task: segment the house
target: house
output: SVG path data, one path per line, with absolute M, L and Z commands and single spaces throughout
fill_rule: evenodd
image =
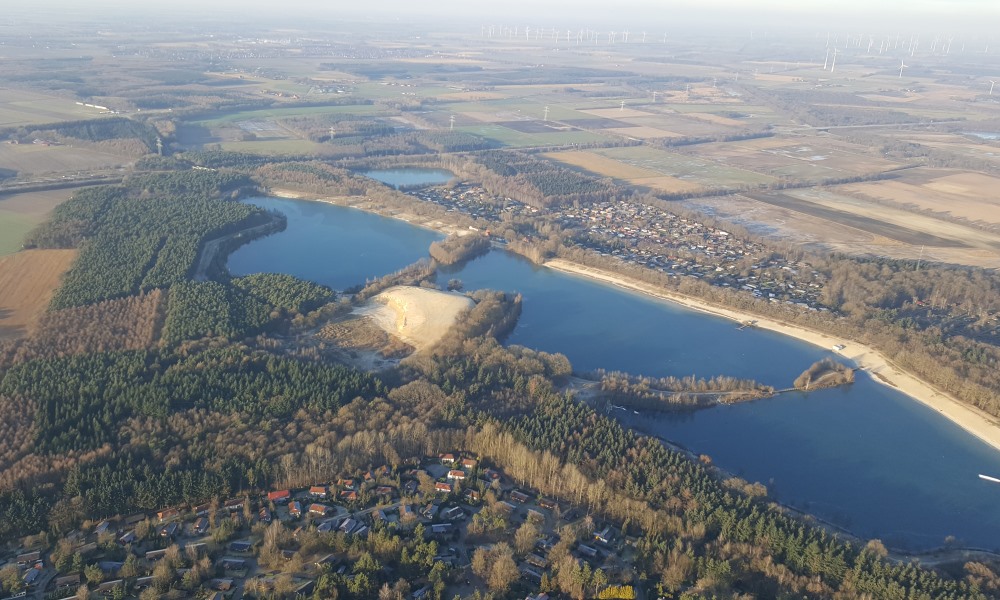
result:
M 136 590 L 142 590 L 147 588 L 151 586 L 153 582 L 153 576 L 147 576 L 135 579 L 134 586 Z
M 355 502 L 360 498 L 356 490 L 344 490 L 340 492 L 340 500 L 348 502 Z
M 380 486 L 375 489 L 375 495 L 382 497 L 387 497 L 391 498 L 394 492 L 393 488 L 389 486 Z
M 427 506 L 422 513 L 424 517 L 429 519 L 433 519 L 437 516 L 440 509 L 440 505 L 431 503 Z
M 330 565 L 331 570 L 341 563 L 341 561 L 336 555 L 332 554 L 328 554 L 317 560 L 314 564 L 316 567 L 321 568 L 325 565 Z
M 40 576 L 42 572 L 40 568 L 30 568 L 25 571 L 22 577 L 23 583 L 28 587 L 33 587 Z
M 234 583 L 232 579 L 224 578 L 216 578 L 218 579 L 213 579 L 207 582 L 207 587 L 213 590 L 223 592 L 227 592 L 231 590 Z
M 227 574 L 231 573 L 235 574 L 244 573 L 249 569 L 247 563 L 244 559 L 230 558 L 225 558 L 220 562 L 223 569 Z
M 554 500 L 547 498 L 542 497 L 538 502 L 541 507 L 546 509 L 553 510 L 558 507 L 558 503 Z
M 461 507 L 456 506 L 446 510 L 442 515 L 445 519 L 452 521 L 455 520 L 464 519 L 466 515 L 464 511 Z
M 302 516 L 302 510 L 301 503 L 297 501 L 293 501 L 289 503 L 289 512 L 290 516 L 297 518 Z
M 431 534 L 444 535 L 451 533 L 453 527 L 451 523 L 442 523 L 440 524 L 435 524 L 431 525 Z
M 123 546 L 130 544 L 136 540 L 136 536 L 134 530 L 130 530 L 123 535 L 119 538 L 118 543 Z
M 97 587 L 95 591 L 100 594 L 106 596 L 111 596 L 114 592 L 115 588 L 124 588 L 124 580 L 120 579 L 102 583 Z
M 234 541 L 229 544 L 228 548 L 231 552 L 239 554 L 245 554 L 250 553 L 253 547 L 253 543 L 249 541 Z
M 417 514 L 412 504 L 403 504 L 400 508 L 400 514 L 401 518 L 416 518 Z
M 594 538 L 595 540 L 604 544 L 609 544 L 613 541 L 614 537 L 614 532 L 610 526 L 607 526 L 600 531 L 594 534 Z
M 193 525 L 193 531 L 197 534 L 203 534 L 208 529 L 209 523 L 208 519 L 205 517 L 199 517 Z
M 416 591 L 411 594 L 412 600 L 421 600 L 426 597 L 427 597 L 431 589 L 430 586 L 425 585 Z
M 540 582 L 542 578 L 542 574 L 537 570 L 529 566 L 522 565 L 520 568 L 521 575 L 525 577 L 537 581 L 535 582 Z
M 145 559 L 150 562 L 155 562 L 163 558 L 166 554 L 166 549 L 159 549 L 157 550 L 152 550 L 145 553 Z
M 474 489 L 467 489 L 464 494 L 466 501 L 472 503 L 478 503 L 481 499 L 481 495 L 479 491 Z
M 338 480 L 338 486 L 342 487 L 349 490 L 353 490 L 357 489 L 357 483 L 355 479 L 351 478 L 352 479 L 344 479 Z
M 227 499 L 224 504 L 224 508 L 232 512 L 238 511 L 242 509 L 244 505 L 244 499 L 239 498 Z
M 447 475 L 447 479 L 451 480 L 455 480 L 462 481 L 467 477 L 464 471 L 458 470 L 450 470 Z
M 456 458 L 453 454 L 449 453 L 447 454 L 443 454 L 439 456 L 441 464 L 451 465 L 456 462 Z
M 328 490 L 326 486 L 312 486 L 309 490 L 309 494 L 316 498 L 327 498 Z
M 548 561 L 543 557 L 537 554 L 529 554 L 525 559 L 527 563 L 539 568 L 544 569 L 548 567 Z
M 157 517 L 160 522 L 179 517 L 181 512 L 175 508 L 169 508 L 157 512 Z
M 321 516 L 325 516 L 334 510 L 326 505 L 318 503 L 312 503 L 308 508 L 309 514 Z
M 530 500 L 530 496 L 527 494 L 518 490 L 513 490 L 510 494 L 510 498 L 515 501 L 524 504 Z
M 17 556 L 16 558 L 18 566 L 24 567 L 25 566 L 30 565 L 40 560 L 41 560 L 41 551 L 33 551 L 31 552 L 25 553 Z
M 267 494 L 267 499 L 269 502 L 273 502 L 277 504 L 284 503 L 288 502 L 291 498 L 291 494 L 290 490 L 286 490 L 272 491 Z
M 54 584 L 57 590 L 70 589 L 74 591 L 81 585 L 81 574 L 73 574 L 59 577 L 54 580 Z
M 354 532 L 358 527 L 361 523 L 353 518 L 348 518 L 343 521 L 338 529 L 342 532 L 346 534 L 350 534 Z
M 159 535 L 165 538 L 171 539 L 175 537 L 180 528 L 180 523 L 172 522 L 160 528 Z
M 594 559 L 599 557 L 599 553 L 597 549 L 590 546 L 584 544 L 580 544 L 577 549 L 580 554 L 586 557 Z
M 437 482 L 435 485 L 435 491 L 441 493 L 452 493 L 452 485 L 447 483 Z
M 99 536 L 109 532 L 111 525 L 110 521 L 104 520 L 97 525 L 93 532 Z
M 408 480 L 403 486 L 403 491 L 407 496 L 411 496 L 415 495 L 417 491 L 419 486 L 418 481 L 414 480 Z
M 207 516 L 211 511 L 212 507 L 211 503 L 205 503 L 203 504 L 197 505 L 192 508 L 192 512 L 197 516 Z
M 320 523 L 317 527 L 317 531 L 323 533 L 330 532 L 334 530 L 335 524 L 335 519 L 331 519 Z
M 473 459 L 469 458 L 461 459 L 461 463 L 462 468 L 470 470 L 476 468 L 477 461 Z
M 265 506 L 261 508 L 258 514 L 258 520 L 263 523 L 270 523 L 272 520 L 272 516 L 271 512 L 269 508 Z

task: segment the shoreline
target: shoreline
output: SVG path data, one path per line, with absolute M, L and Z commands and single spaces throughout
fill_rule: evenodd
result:
M 753 319 L 755 327 L 772 331 L 830 350 L 836 344 L 845 344 L 845 348 L 836 354 L 852 361 L 861 369 L 870 373 L 874 381 L 892 388 L 929 407 L 965 431 L 1000 452 L 1000 429 L 993 417 L 974 407 L 964 404 L 898 367 L 889 359 L 872 348 L 851 340 L 841 339 L 800 326 L 713 304 L 691 297 L 673 293 L 653 285 L 603 270 L 585 266 L 562 259 L 554 259 L 543 263 L 548 268 L 611 285 L 686 307 L 693 310 L 729 319 L 739 323 Z
M 421 222 L 418 216 L 403 212 L 395 214 L 390 214 L 383 209 L 370 203 L 366 204 L 367 200 L 364 196 L 328 196 L 282 188 L 267 189 L 267 194 L 277 198 L 297 200 L 312 202 L 320 202 L 354 209 L 384 217 L 399 220 L 416 227 L 446 235 L 456 234 L 461 235 L 466 234 L 467 230 L 436 220 Z M 350 202 L 356 198 L 359 202 Z
M 563 259 L 553 259 L 545 262 L 543 266 L 683 306 L 689 309 L 743 323 L 749 320 L 755 321 L 754 326 L 779 333 L 828 350 L 839 344 L 845 344 L 845 348 L 835 354 L 854 362 L 858 368 L 871 374 L 873 380 L 896 390 L 928 407 L 995 450 L 1000 451 L 1000 423 L 985 412 L 963 403 L 898 367 L 891 360 L 872 348 L 851 340 L 842 339 L 804 327 L 713 304 L 699 299 L 668 291 L 653 285 L 604 270 L 586 266 Z M 281 198 L 320 202 L 353 208 L 385 217 L 397 219 L 418 227 L 447 235 L 466 231 L 439 221 L 421 222 L 413 215 L 406 213 L 390 214 L 376 206 L 359 202 L 350 202 L 355 197 L 337 196 L 325 196 L 281 188 L 268 190 L 271 195 Z

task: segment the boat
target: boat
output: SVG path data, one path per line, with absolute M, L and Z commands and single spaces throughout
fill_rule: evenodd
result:
M 998 478 L 982 474 L 977 475 L 982 479 L 988 481 L 996 483 L 1000 483 L 1000 478 Z

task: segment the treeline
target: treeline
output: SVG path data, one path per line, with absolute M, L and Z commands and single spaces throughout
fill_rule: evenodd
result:
M 609 180 L 596 178 L 562 166 L 552 161 L 543 160 L 528 153 L 509 150 L 494 150 L 480 153 L 474 156 L 474 163 L 457 159 L 453 170 L 464 173 L 468 178 L 478 181 L 491 193 L 510 197 L 537 207 L 576 202 L 588 202 L 606 200 L 613 196 L 614 192 Z
M 69 138 L 90 142 L 104 142 L 112 140 L 127 140 L 132 139 L 140 141 L 146 153 L 155 151 L 157 135 L 156 130 L 145 123 L 122 117 L 114 117 L 89 120 L 69 121 L 49 124 L 0 129 L 0 139 L 13 139 L 23 143 L 29 143 L 38 138 L 59 141 Z
M 616 372 L 607 373 L 599 372 L 600 389 L 604 398 L 611 403 L 638 409 L 665 411 L 690 410 L 768 397 L 774 394 L 774 388 L 751 380 L 742 380 L 734 377 L 720 376 L 709 379 L 697 379 L 692 376 L 681 378 L 651 378 Z
M 451 235 L 443 240 L 432 242 L 429 248 L 429 254 L 437 262 L 444 265 L 451 265 L 472 259 L 488 252 L 491 246 L 490 239 L 480 234 L 471 234 L 467 235 Z
M 808 367 L 800 376 L 796 378 L 793 384 L 796 389 L 807 390 L 812 390 L 843 385 L 853 383 L 854 379 L 854 370 L 829 358 L 824 358 Z
M 80 247 L 80 254 L 52 301 L 53 308 L 61 309 L 134 294 L 145 290 L 166 287 L 184 280 L 189 276 L 205 239 L 236 231 L 266 220 L 266 214 L 256 207 L 222 199 L 223 194 L 235 194 L 250 182 L 242 176 L 201 171 L 185 171 L 134 176 L 121 186 L 107 186 L 82 190 L 69 201 L 56 208 L 51 219 L 31 234 L 25 244 L 29 247 Z
M 202 408 L 223 413 L 238 412 L 247 418 L 290 417 L 301 407 L 316 411 L 333 410 L 357 397 L 371 398 L 385 391 L 382 383 L 369 374 L 342 367 L 303 362 L 230 348 L 189 353 L 165 351 L 133 351 L 80 355 L 64 358 L 36 360 L 9 368 L 0 382 L 0 396 L 29 398 L 37 406 L 34 421 L 36 451 L 45 454 L 87 450 L 116 442 L 120 425 L 133 415 L 145 415 L 163 419 L 174 411 L 192 408 Z
M 199 282 L 189 281 L 180 282 L 171 287 L 163 334 L 164 342 L 172 343 L 205 337 L 242 338 L 255 334 L 281 318 L 287 325 L 288 320 L 315 309 L 334 298 L 334 292 L 326 287 L 283 274 L 253 274 L 226 282 L 206 281 Z

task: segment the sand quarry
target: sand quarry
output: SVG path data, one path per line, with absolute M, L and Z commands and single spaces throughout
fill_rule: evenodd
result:
M 444 336 L 462 312 L 472 307 L 474 303 L 470 298 L 460 294 L 424 288 L 407 286 L 395 286 L 379 294 L 357 310 L 356 313 L 367 317 L 388 333 L 397 337 L 413 347 L 419 352 L 434 345 Z

